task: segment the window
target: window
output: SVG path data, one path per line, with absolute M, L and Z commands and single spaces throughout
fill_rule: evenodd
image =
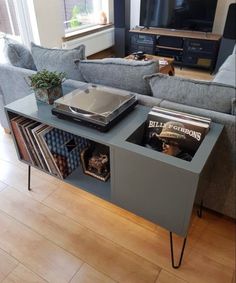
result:
M 20 35 L 19 32 L 18 24 L 16 20 L 16 14 L 14 4 L 12 0 L 2 0 L 4 1 L 0 1 L 0 20 L 1 18 L 0 25 L 0 32 L 3 33 L 15 36 L 19 36 Z
M 82 29 L 97 25 L 102 23 L 103 24 L 107 22 L 107 4 L 108 0 L 61 0 L 63 8 L 64 16 L 64 23 L 65 33 L 70 32 L 78 29 Z
M 35 19 L 34 9 L 32 5 L 33 0 L 0 0 L 0 35 L 4 36 L 5 35 L 19 41 L 28 46 L 30 46 L 30 42 L 33 41 L 38 42 L 37 38 L 37 32 L 35 27 L 36 25 L 36 20 L 32 21 L 33 16 Z

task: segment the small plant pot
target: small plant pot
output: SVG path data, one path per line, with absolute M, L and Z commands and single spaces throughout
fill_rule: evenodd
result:
M 36 89 L 34 90 L 35 94 L 36 100 L 49 104 L 53 104 L 55 100 L 63 96 L 62 90 L 62 86 L 60 84 L 59 86 L 53 87 L 47 89 L 47 88 Z

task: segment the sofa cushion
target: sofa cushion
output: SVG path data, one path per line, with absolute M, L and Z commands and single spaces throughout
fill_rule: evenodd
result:
M 5 39 L 4 50 L 6 58 L 7 58 L 8 62 L 9 63 L 14 66 L 32 70 L 36 70 L 36 67 L 32 56 L 30 51 L 27 47 L 12 39 L 6 38 Z
M 150 96 L 138 94 L 136 94 L 138 101 L 139 104 L 145 106 L 150 107 L 150 108 L 154 106 L 159 106 L 160 104 L 160 103 L 164 100 L 160 99 Z
M 234 72 L 225 70 L 222 70 L 218 72 L 215 77 L 213 81 L 213 82 L 218 83 L 223 83 L 228 85 L 229 86 L 236 87 L 236 79 L 235 75 L 236 76 Z
M 37 69 L 40 71 L 44 69 L 51 71 L 64 72 L 66 73 L 66 78 L 71 79 L 79 80 L 83 80 L 74 61 L 76 60 L 85 59 L 85 46 L 81 45 L 73 49 L 57 49 L 45 48 L 31 43 L 31 47 L 32 55 L 34 59 Z
M 189 79 L 177 77 L 172 77 L 161 74 L 156 74 L 151 76 L 147 76 L 145 79 L 149 81 L 153 94 L 153 96 L 159 98 L 174 102 L 196 107 L 201 108 L 207 109 L 224 113 L 232 113 L 232 100 L 235 96 L 235 87 L 230 86 L 216 83 L 212 82 L 201 81 L 197 81 Z
M 154 74 L 157 70 L 158 63 L 151 61 L 139 61 L 129 60 L 118 58 L 106 58 L 108 59 L 85 60 L 81 60 L 78 64 L 80 70 L 83 77 L 86 82 L 98 84 L 124 89 L 130 91 L 147 95 L 151 94 L 150 88 L 147 82 L 142 78 L 146 75 Z
M 224 70 L 234 72 L 235 75 L 236 68 L 235 63 L 236 65 L 236 54 L 234 53 L 229 56 L 228 57 L 222 65 L 219 70 L 220 71 Z
M 235 75 L 236 69 L 235 62 L 236 64 L 236 54 L 234 53 L 229 56 L 220 68 L 218 72 L 217 72 L 213 81 L 215 82 L 222 83 L 236 87 L 236 79 Z

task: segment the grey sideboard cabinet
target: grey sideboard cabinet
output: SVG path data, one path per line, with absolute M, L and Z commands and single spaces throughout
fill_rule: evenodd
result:
M 210 131 L 208 132 L 191 162 L 179 159 L 141 146 L 140 141 L 144 131 L 145 122 L 150 108 L 139 105 L 108 132 L 102 133 L 94 129 L 83 126 L 71 121 L 63 120 L 59 119 L 51 114 L 52 106 L 38 102 L 37 103 L 33 94 L 32 94 L 5 106 L 5 110 L 11 127 L 11 119 L 17 116 L 22 116 L 38 122 L 73 134 L 93 142 L 105 145 L 109 148 L 110 162 L 110 179 L 106 182 L 101 181 L 85 174 L 80 166 L 71 174 L 64 181 L 98 196 L 121 207 L 155 223 L 167 229 L 170 233 L 170 241 L 172 268 L 178 268 L 181 264 L 195 198 L 198 189 L 201 184 L 201 180 L 210 159 L 210 155 L 214 153 L 213 149 L 223 129 L 221 124 L 211 123 Z M 176 265 L 175 264 L 172 232 L 184 238 L 181 254 Z M 23 162 L 16 139 L 13 135 L 18 156 Z M 25 162 L 29 165 L 28 178 L 28 190 L 30 187 L 30 168 L 32 164 Z

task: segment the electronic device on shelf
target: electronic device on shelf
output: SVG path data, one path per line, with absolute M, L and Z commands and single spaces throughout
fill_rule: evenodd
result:
M 54 102 L 54 106 L 52 110 L 52 114 L 56 115 L 58 118 L 67 119 L 77 122 L 83 125 L 91 127 L 103 132 L 107 131 L 133 109 L 138 102 L 135 94 L 133 93 L 113 88 L 95 85 L 89 85 L 84 89 L 77 89 L 71 92 L 63 97 L 58 99 Z
M 131 55 L 134 55 L 134 60 L 144 60 L 145 58 L 145 53 L 142 51 L 138 51 L 136 52 L 135 52 Z

